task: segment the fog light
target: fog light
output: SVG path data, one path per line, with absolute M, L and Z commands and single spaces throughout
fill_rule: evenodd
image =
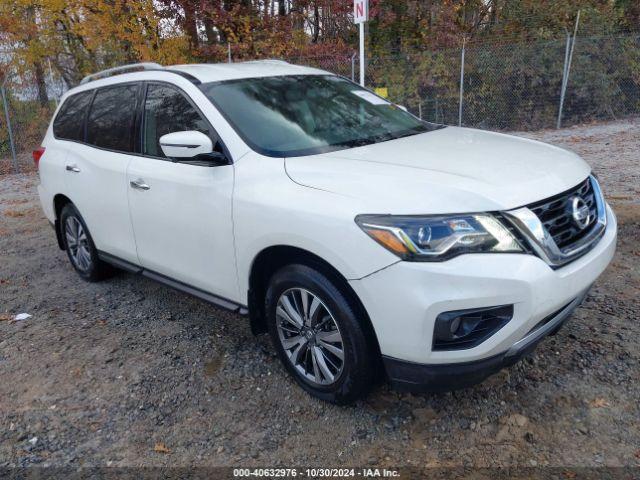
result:
M 455 335 L 456 331 L 459 329 L 461 322 L 461 318 L 459 317 L 457 317 L 453 319 L 450 325 L 450 331 L 452 335 Z
M 506 324 L 513 316 L 513 305 L 502 305 L 504 306 L 487 307 L 445 312 L 438 315 L 435 322 L 433 338 L 433 350 L 457 350 L 473 348 L 486 340 Z

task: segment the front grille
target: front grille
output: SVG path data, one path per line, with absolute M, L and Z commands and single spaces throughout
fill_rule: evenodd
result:
M 583 183 L 567 191 L 542 201 L 529 205 L 528 208 L 538 217 L 561 251 L 566 250 L 590 233 L 597 224 L 598 212 L 594 190 L 589 177 Z M 581 198 L 588 206 L 590 213 L 590 218 L 586 227 L 581 229 L 573 220 L 571 200 L 576 196 Z

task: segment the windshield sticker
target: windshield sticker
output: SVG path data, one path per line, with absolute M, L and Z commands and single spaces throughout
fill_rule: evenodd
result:
M 364 90 L 355 90 L 350 92 L 373 105 L 388 105 L 391 103 L 386 100 L 368 91 Z

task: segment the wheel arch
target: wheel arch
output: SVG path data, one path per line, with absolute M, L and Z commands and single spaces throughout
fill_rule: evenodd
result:
M 53 205 L 54 209 L 55 219 L 54 227 L 59 248 L 62 250 L 65 250 L 65 245 L 62 236 L 62 231 L 60 221 L 61 212 L 65 205 L 69 204 L 73 204 L 70 198 L 63 194 L 57 193 L 53 198 Z
M 364 305 L 345 277 L 334 267 L 328 262 L 316 254 L 302 248 L 285 245 L 277 245 L 268 247 L 259 252 L 252 262 L 249 277 L 248 306 L 251 329 L 254 334 L 265 333 L 267 329 L 264 307 L 264 299 L 269 280 L 275 272 L 286 265 L 295 264 L 302 264 L 317 270 L 333 282 L 345 295 L 364 325 L 368 337 L 380 359 L 380 349 L 375 330 Z

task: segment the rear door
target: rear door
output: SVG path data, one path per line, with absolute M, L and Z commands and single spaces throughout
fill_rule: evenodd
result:
M 226 151 L 214 128 L 187 95 L 174 84 L 149 82 L 146 87 L 145 99 L 142 107 L 141 144 L 142 155 L 132 158 L 128 168 L 129 202 L 139 261 L 142 266 L 149 270 L 213 294 L 229 299 L 237 299 L 237 286 L 231 208 L 234 174 L 233 165 L 211 166 L 175 162 L 165 157 L 159 145 L 159 138 L 165 134 L 179 131 L 198 130 L 208 135 L 219 151 Z
M 82 143 L 78 142 L 70 149 L 65 162 L 65 170 L 68 190 L 71 199 L 83 216 L 98 250 L 114 255 L 130 262 L 137 263 L 137 257 L 134 238 L 128 208 L 126 171 L 134 149 L 134 124 L 141 83 L 133 82 L 99 88 L 94 91 L 88 114 Z
M 50 220 L 54 220 L 55 216 L 53 197 L 58 194 L 64 194 L 73 199 L 73 193 L 68 190 L 69 173 L 66 169 L 66 160 L 70 151 L 78 147 L 84 140 L 85 122 L 89 106 L 94 94 L 93 89 L 69 95 L 64 100 L 57 113 L 52 126 L 52 132 L 53 140 L 48 133 L 43 142 L 46 151 L 39 164 L 40 182 L 39 191 L 43 208 Z

